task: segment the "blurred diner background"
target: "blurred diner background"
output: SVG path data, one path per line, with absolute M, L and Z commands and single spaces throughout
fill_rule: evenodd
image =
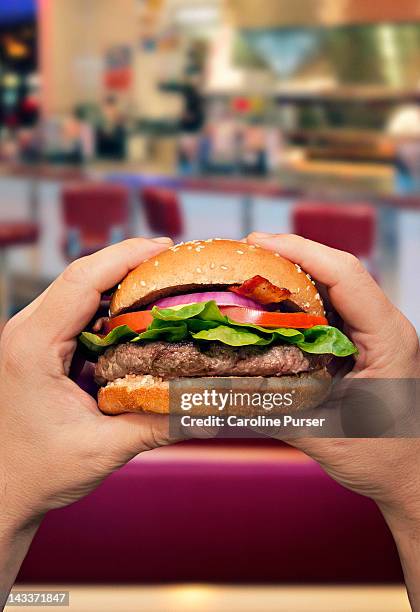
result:
M 360 256 L 384 290 L 420 331 L 420 280 L 417 269 L 420 258 L 420 4 L 415 0 L 263 0 L 11 0 L 0 3 L 0 319 L 2 323 L 34 299 L 71 260 L 129 236 L 170 236 L 176 241 L 216 237 L 241 238 L 251 231 L 294 232 Z M 326 610 L 400 611 L 408 608 L 394 544 L 376 508 L 370 502 L 344 490 L 329 480 L 315 463 L 285 445 L 262 439 L 195 442 L 163 449 L 134 460 L 81 503 L 52 513 L 42 526 L 20 574 L 21 585 L 72 585 L 74 610 Z M 150 525 L 159 524 L 158 536 Z

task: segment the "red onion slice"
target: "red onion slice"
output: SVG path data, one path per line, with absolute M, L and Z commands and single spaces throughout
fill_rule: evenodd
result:
M 228 291 L 226 292 L 206 292 L 185 294 L 164 298 L 157 301 L 152 305 L 162 308 L 169 308 L 171 307 L 214 300 L 218 306 L 236 306 L 250 308 L 257 310 L 264 310 L 261 305 L 253 300 Z

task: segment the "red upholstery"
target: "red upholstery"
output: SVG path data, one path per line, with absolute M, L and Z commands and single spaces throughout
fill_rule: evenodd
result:
M 392 538 L 376 506 L 369 500 L 344 489 L 330 479 L 318 465 L 297 451 L 274 443 L 261 447 L 215 441 L 182 445 L 146 453 L 113 475 L 97 490 L 85 499 L 67 508 L 50 513 L 41 527 L 20 573 L 20 580 L 48 583 L 111 583 L 126 582 L 145 583 L 171 581 L 195 582 L 362 583 L 401 581 L 401 571 Z
M 141 202 L 145 213 L 148 224 L 151 230 L 159 234 L 175 238 L 179 237 L 183 231 L 183 222 L 180 205 L 177 194 L 174 192 L 166 189 L 151 187 L 147 187 L 142 190 L 140 196 Z
M 112 242 L 112 232 L 115 227 L 121 229 L 118 238 L 122 239 L 128 236 L 129 210 L 129 194 L 127 189 L 123 186 L 106 183 L 91 183 L 86 182 L 71 185 L 64 188 L 62 193 L 63 215 L 66 230 L 65 245 L 64 249 L 69 260 L 76 255 L 69 252 L 68 238 L 71 231 L 77 231 L 80 251 L 76 256 L 95 251 L 106 246 Z
M 39 229 L 37 224 L 28 222 L 22 222 L 0 222 L 0 248 L 4 248 L 14 246 L 34 244 L 37 240 L 39 235 Z
M 369 257 L 372 253 L 374 247 L 376 224 L 376 216 L 374 208 L 365 204 L 347 204 L 339 205 L 308 202 L 295 205 L 293 213 L 293 227 L 295 233 L 328 246 L 349 252 L 359 257 Z

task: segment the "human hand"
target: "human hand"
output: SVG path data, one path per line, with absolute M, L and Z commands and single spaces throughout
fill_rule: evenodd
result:
M 264 235 L 255 233 L 248 236 L 247 241 L 272 250 L 297 263 L 317 280 L 326 285 L 331 303 L 345 322 L 346 332 L 360 350 L 351 377 L 355 378 L 420 379 L 420 354 L 419 341 L 414 327 L 388 299 L 359 261 L 351 255 L 293 235 Z M 413 542 L 420 543 L 420 440 L 415 438 L 356 439 L 297 438 L 286 440 L 316 460 L 339 483 L 356 492 L 370 497 L 378 504 L 393 532 L 400 550 L 408 584 L 420 585 L 420 576 L 411 577 L 413 563 L 408 563 L 407 558 L 412 558 L 416 552 L 410 549 Z M 412 586 L 410 595 L 420 608 L 420 586 Z M 417 567 L 420 567 L 420 544 L 418 550 Z
M 112 287 L 142 261 L 168 248 L 173 242 L 169 239 L 137 239 L 129 240 L 72 263 L 63 273 L 41 296 L 7 323 L 0 340 L 0 505 L 0 592 L 11 586 L 18 567 L 10 558 L 12 542 L 22 541 L 19 551 L 15 550 L 13 556 L 18 557 L 25 553 L 31 537 L 19 537 L 25 531 L 32 535 L 46 511 L 72 503 L 87 494 L 103 481 L 105 477 L 139 453 L 169 442 L 168 416 L 153 414 L 131 414 L 109 417 L 100 412 L 94 399 L 82 391 L 68 376 L 78 334 L 85 328 L 97 310 L 102 292 Z

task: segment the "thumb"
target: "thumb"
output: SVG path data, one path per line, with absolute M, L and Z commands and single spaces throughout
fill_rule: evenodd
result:
M 178 425 L 177 420 L 170 421 L 169 415 L 163 414 L 145 413 L 139 414 L 129 413 L 106 418 L 104 425 L 106 430 L 105 434 L 112 442 L 113 447 L 118 449 L 127 460 L 142 452 L 150 450 L 187 439 L 187 435 L 182 431 Z

